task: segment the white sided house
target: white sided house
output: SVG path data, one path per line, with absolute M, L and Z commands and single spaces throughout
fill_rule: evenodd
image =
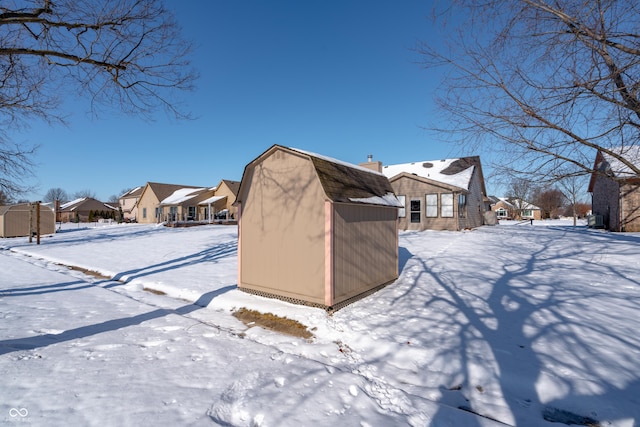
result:
M 382 172 L 389 180 L 397 197 L 403 206 L 399 213 L 399 229 L 404 230 L 448 230 L 455 231 L 473 228 L 483 225 L 486 196 L 485 184 L 479 156 L 416 162 L 384 166 L 379 162 L 370 161 L 361 165 Z

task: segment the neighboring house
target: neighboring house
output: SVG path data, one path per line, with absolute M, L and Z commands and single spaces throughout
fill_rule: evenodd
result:
M 36 204 L 23 203 L 14 205 L 0 206 L 0 237 L 22 237 L 29 236 L 30 232 L 36 233 L 38 229 L 38 214 L 36 208 Z M 55 214 L 51 207 L 44 204 L 40 204 L 39 227 L 40 231 L 40 235 L 55 234 Z
M 238 258 L 239 269 L 238 286 L 242 290 L 267 296 L 273 296 L 295 302 L 335 309 L 398 278 L 398 255 L 397 212 L 400 205 L 387 178 L 382 174 L 360 167 L 301 150 L 274 145 L 245 167 L 236 202 L 239 223 Z
M 479 156 L 461 158 L 418 162 L 384 166 L 379 162 L 370 161 L 361 165 L 381 172 L 388 178 L 396 195 L 404 207 L 399 213 L 399 229 L 404 230 L 450 230 L 455 231 L 482 226 L 486 200 L 486 190 Z
M 507 198 L 497 198 L 492 196 L 489 198 L 493 201 L 491 208 L 496 214 L 497 220 L 540 220 L 542 217 L 542 211 L 539 207 L 517 199 L 511 201 Z
M 200 221 L 206 219 L 200 216 L 198 209 L 199 203 L 214 196 L 214 188 L 181 188 L 176 190 L 166 198 L 160 201 L 160 214 L 162 222 Z
M 140 223 L 159 223 L 167 220 L 171 213 L 171 206 L 167 205 L 166 213 L 160 203 L 165 201 L 177 191 L 182 190 L 187 191 L 192 190 L 206 190 L 206 188 L 201 187 L 159 183 L 151 182 L 147 182 L 140 195 L 138 202 L 138 214 L 137 221 Z
M 598 150 L 594 166 L 595 171 L 591 177 L 588 189 L 592 196 L 592 207 L 593 215 L 601 221 L 603 226 L 612 231 L 619 231 L 636 232 L 640 231 L 640 175 L 636 173 L 628 166 L 610 154 Z M 640 146 L 631 146 L 629 147 L 620 147 L 610 150 L 631 162 L 636 168 L 640 168 Z
M 123 220 L 127 222 L 133 222 L 137 221 L 138 209 L 138 202 L 144 188 L 145 187 L 137 187 L 129 191 L 119 197 L 119 206 L 122 212 Z
M 491 210 L 496 211 L 496 216 L 498 220 L 508 220 L 516 218 L 518 215 L 516 207 L 505 198 L 499 198 L 492 196 L 490 198 L 492 201 Z
M 519 199 L 511 201 L 516 208 L 516 219 L 525 220 L 542 220 L 542 210 L 540 207 Z
M 61 204 L 57 214 L 57 221 L 62 222 L 83 222 L 96 221 L 102 218 L 112 218 L 116 217 L 119 209 L 117 207 L 107 203 L 102 202 L 92 198 L 79 198 L 72 201 Z
M 213 196 L 200 202 L 199 203 L 199 214 L 202 219 L 207 221 L 220 220 L 232 220 L 237 218 L 237 207 L 234 206 L 240 185 L 240 181 L 222 180 L 215 189 Z

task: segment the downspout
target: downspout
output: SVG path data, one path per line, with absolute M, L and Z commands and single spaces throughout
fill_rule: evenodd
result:
M 242 233 L 241 220 L 242 204 L 238 202 L 237 211 L 237 227 L 238 239 L 237 248 L 238 270 L 238 281 L 237 285 L 240 287 L 242 283 Z
M 625 217 L 624 214 L 624 198 L 622 190 L 622 185 L 618 182 L 619 188 L 618 194 L 619 208 L 619 231 L 624 232 L 625 230 L 625 225 L 623 221 Z

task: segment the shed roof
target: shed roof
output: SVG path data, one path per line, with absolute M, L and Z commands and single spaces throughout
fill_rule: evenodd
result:
M 246 166 L 245 173 L 248 168 L 252 168 L 266 155 L 278 149 L 297 153 L 309 158 L 315 170 L 327 198 L 334 202 L 345 202 L 398 207 L 403 207 L 395 196 L 392 188 L 386 176 L 372 170 L 314 153 L 299 149 L 274 145 L 253 161 Z

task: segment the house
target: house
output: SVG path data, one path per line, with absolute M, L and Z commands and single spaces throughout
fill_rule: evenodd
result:
M 166 204 L 166 210 L 161 206 L 161 202 L 165 201 L 177 191 L 180 190 L 189 191 L 189 189 L 194 190 L 203 190 L 203 187 L 189 186 L 151 182 L 147 182 L 140 195 L 138 202 L 138 214 L 137 221 L 140 223 L 159 223 L 168 219 L 171 213 L 171 206 Z
M 36 233 L 38 229 L 38 215 L 40 224 L 39 229 L 40 235 L 55 234 L 55 214 L 51 207 L 44 204 L 21 203 L 13 205 L 0 206 L 0 237 L 21 237 L 28 236 L 32 233 Z M 39 206 L 39 215 L 36 207 Z
M 234 206 L 240 185 L 240 181 L 223 180 L 215 187 L 214 196 L 199 202 L 200 217 L 207 221 L 218 220 L 234 220 L 237 216 L 237 208 Z
M 455 231 L 482 226 L 485 208 L 486 190 L 479 156 L 417 162 L 384 166 L 379 162 L 373 162 L 369 157 L 369 162 L 360 165 L 382 172 L 389 180 L 395 193 L 404 207 L 399 212 L 399 229 L 404 230 L 423 230 L 430 229 Z
M 636 232 L 640 231 L 640 175 L 636 172 L 640 167 L 640 146 L 610 148 L 609 153 L 598 151 L 588 189 L 592 196 L 592 209 L 594 217 L 606 228 L 612 231 L 619 231 Z M 635 171 L 615 156 L 624 158 L 635 167 Z
M 237 197 L 239 241 L 238 254 L 238 288 L 248 292 L 326 308 L 336 308 L 376 290 L 398 278 L 398 257 L 397 212 L 400 205 L 387 178 L 381 174 L 361 167 L 297 149 L 274 145 L 251 162 L 245 168 Z
M 515 199 L 511 200 L 507 198 L 499 198 L 491 196 L 490 198 L 492 201 L 491 208 L 495 213 L 498 220 L 542 220 L 542 211 L 540 207 L 534 205 L 519 199 Z
M 115 218 L 118 213 L 118 207 L 97 200 L 93 198 L 85 197 L 76 199 L 72 201 L 61 204 L 57 213 L 57 221 L 62 222 L 90 222 L 102 219 Z
M 166 222 L 195 221 L 200 221 L 206 219 L 200 216 L 198 210 L 199 205 L 202 201 L 213 198 L 215 192 L 215 188 L 179 188 L 159 203 L 161 221 Z
M 127 222 L 133 222 L 137 221 L 138 211 L 138 202 L 144 188 L 145 187 L 135 187 L 125 193 L 118 198 L 119 206 L 123 216 L 123 220 Z

